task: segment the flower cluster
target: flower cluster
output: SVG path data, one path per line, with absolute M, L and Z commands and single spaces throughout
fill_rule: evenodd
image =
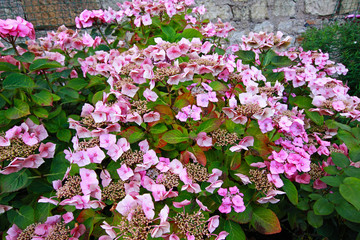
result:
M 83 224 L 76 226 L 72 229 L 66 224 L 74 220 L 73 212 L 69 212 L 63 215 L 55 215 L 47 218 L 47 220 L 43 223 L 34 223 L 22 230 L 14 224 L 7 232 L 6 240 L 24 240 L 28 239 L 47 240 L 76 240 L 85 233 L 86 229 Z
M 16 38 L 19 37 L 28 37 L 31 39 L 35 39 L 35 31 L 33 25 L 33 24 L 25 20 L 18 16 L 16 19 L 8 19 L 4 20 L 0 19 L 0 37 L 4 39 L 8 39 L 10 37 Z
M 44 158 L 53 158 L 54 156 L 56 145 L 50 142 L 44 143 L 40 142 L 48 137 L 48 133 L 43 125 L 37 125 L 29 119 L 28 119 L 19 126 L 15 126 L 7 131 L 6 131 L 4 136 L 0 136 L 0 161 L 2 164 L 1 174 L 10 174 L 19 171 L 24 168 L 37 168 L 44 163 Z

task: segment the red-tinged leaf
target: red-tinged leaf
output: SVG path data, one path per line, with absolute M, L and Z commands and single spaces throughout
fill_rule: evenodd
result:
M 280 223 L 275 213 L 269 209 L 262 207 L 258 207 L 253 209 L 253 213 L 251 221 L 250 220 L 251 224 L 259 233 L 268 235 L 273 234 L 275 234 L 281 232 L 281 228 Z
M 191 148 L 189 149 L 195 156 L 197 160 L 201 165 L 206 166 L 206 164 L 207 160 L 205 155 L 204 153 L 198 145 L 194 145 L 196 146 L 189 147 Z
M 207 116 L 215 110 L 215 106 L 211 101 L 208 106 L 209 107 L 203 108 L 203 110 L 202 115 L 205 116 Z
M 181 95 L 180 95 L 176 98 L 175 103 L 180 100 L 184 99 L 185 100 L 190 104 L 187 105 L 193 105 L 195 101 L 195 99 L 191 92 L 186 92 L 188 93 L 185 93 Z
M 167 142 L 162 139 L 161 137 L 159 140 L 155 145 L 156 148 L 162 148 L 166 146 L 167 144 Z
M 130 142 L 128 143 L 134 143 L 140 140 L 144 137 L 145 133 L 139 128 L 135 126 L 132 126 L 124 130 L 120 133 L 121 136 L 125 138 Z
M 161 117 L 165 116 L 169 116 L 170 118 L 174 118 L 173 113 L 173 112 L 169 106 L 163 105 L 158 105 L 154 107 L 154 110 L 160 113 Z
M 183 151 L 182 153 L 181 151 L 180 162 L 183 162 L 181 163 L 185 164 L 189 163 L 190 157 L 190 152 L 188 151 Z
M 235 170 L 239 168 L 241 165 L 242 158 L 241 157 L 241 153 L 239 152 L 237 152 L 233 155 L 228 157 L 229 161 L 230 168 L 231 170 Z
M 79 215 L 76 220 L 78 221 L 76 222 L 82 223 L 87 219 L 95 216 L 95 211 L 92 209 L 86 209 L 82 211 L 81 211 Z

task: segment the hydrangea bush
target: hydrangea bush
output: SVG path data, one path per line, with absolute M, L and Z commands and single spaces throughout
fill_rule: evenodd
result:
M 35 39 L 33 25 L 22 19 L 0 21 L 0 36 L 10 47 L 2 46 L 0 66 L 2 89 L 0 93 L 0 123 L 3 133 L 0 137 L 0 214 L 1 230 L 5 239 L 102 239 L 189 239 L 244 239 L 255 234 L 277 234 L 284 228 L 302 237 L 354 238 L 358 235 L 360 219 L 360 151 L 359 138 L 360 98 L 346 94 L 350 89 L 335 77 L 348 73 L 345 66 L 330 60 L 328 54 L 317 51 L 304 51 L 300 48 L 286 49 L 292 39 L 280 33 L 252 33 L 242 37 L 242 44 L 227 47 L 223 45 L 229 32 L 234 30 L 229 23 L 212 23 L 201 18 L 207 10 L 202 6 L 193 6 L 193 0 L 159 1 L 126 2 L 119 5 L 120 10 L 85 10 L 75 20 L 77 28 L 90 28 L 90 31 L 71 30 L 62 25 L 56 32 L 48 32 L 46 37 Z M 17 43 L 18 37 L 30 37 L 26 44 Z

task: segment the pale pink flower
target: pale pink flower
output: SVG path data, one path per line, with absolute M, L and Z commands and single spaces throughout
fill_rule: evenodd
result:
M 196 138 L 197 144 L 202 147 L 211 147 L 212 145 L 212 138 L 207 136 L 208 135 L 204 132 L 200 132 Z
M 117 169 L 117 172 L 122 181 L 126 181 L 127 180 L 134 175 L 134 173 L 132 169 L 126 166 L 126 164 L 122 164 L 121 167 L 122 168 Z
M 188 200 L 184 200 L 180 202 L 173 202 L 174 207 L 179 208 L 181 208 L 190 204 L 192 202 Z

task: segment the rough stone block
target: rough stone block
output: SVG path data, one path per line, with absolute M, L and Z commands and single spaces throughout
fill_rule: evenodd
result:
M 249 21 L 250 19 L 250 13 L 249 6 L 233 6 L 232 9 L 234 20 Z
M 292 0 L 275 0 L 273 14 L 275 16 L 289 16 L 289 17 L 297 15 L 296 14 L 296 3 Z
M 259 32 L 261 31 L 269 33 L 274 31 L 274 25 L 269 21 L 265 21 L 260 24 L 255 25 L 255 28 L 254 26 L 253 32 Z
M 254 21 L 261 21 L 267 19 L 268 19 L 268 11 L 267 4 L 266 0 L 259 0 L 253 5 L 252 5 L 250 10 L 251 18 Z
M 352 13 L 358 9 L 359 9 L 360 2 L 353 0 L 343 0 L 341 3 L 340 14 Z
M 334 0 L 305 0 L 305 12 L 314 15 L 318 15 L 322 16 L 329 15 L 333 14 L 335 12 L 336 2 L 338 1 Z

